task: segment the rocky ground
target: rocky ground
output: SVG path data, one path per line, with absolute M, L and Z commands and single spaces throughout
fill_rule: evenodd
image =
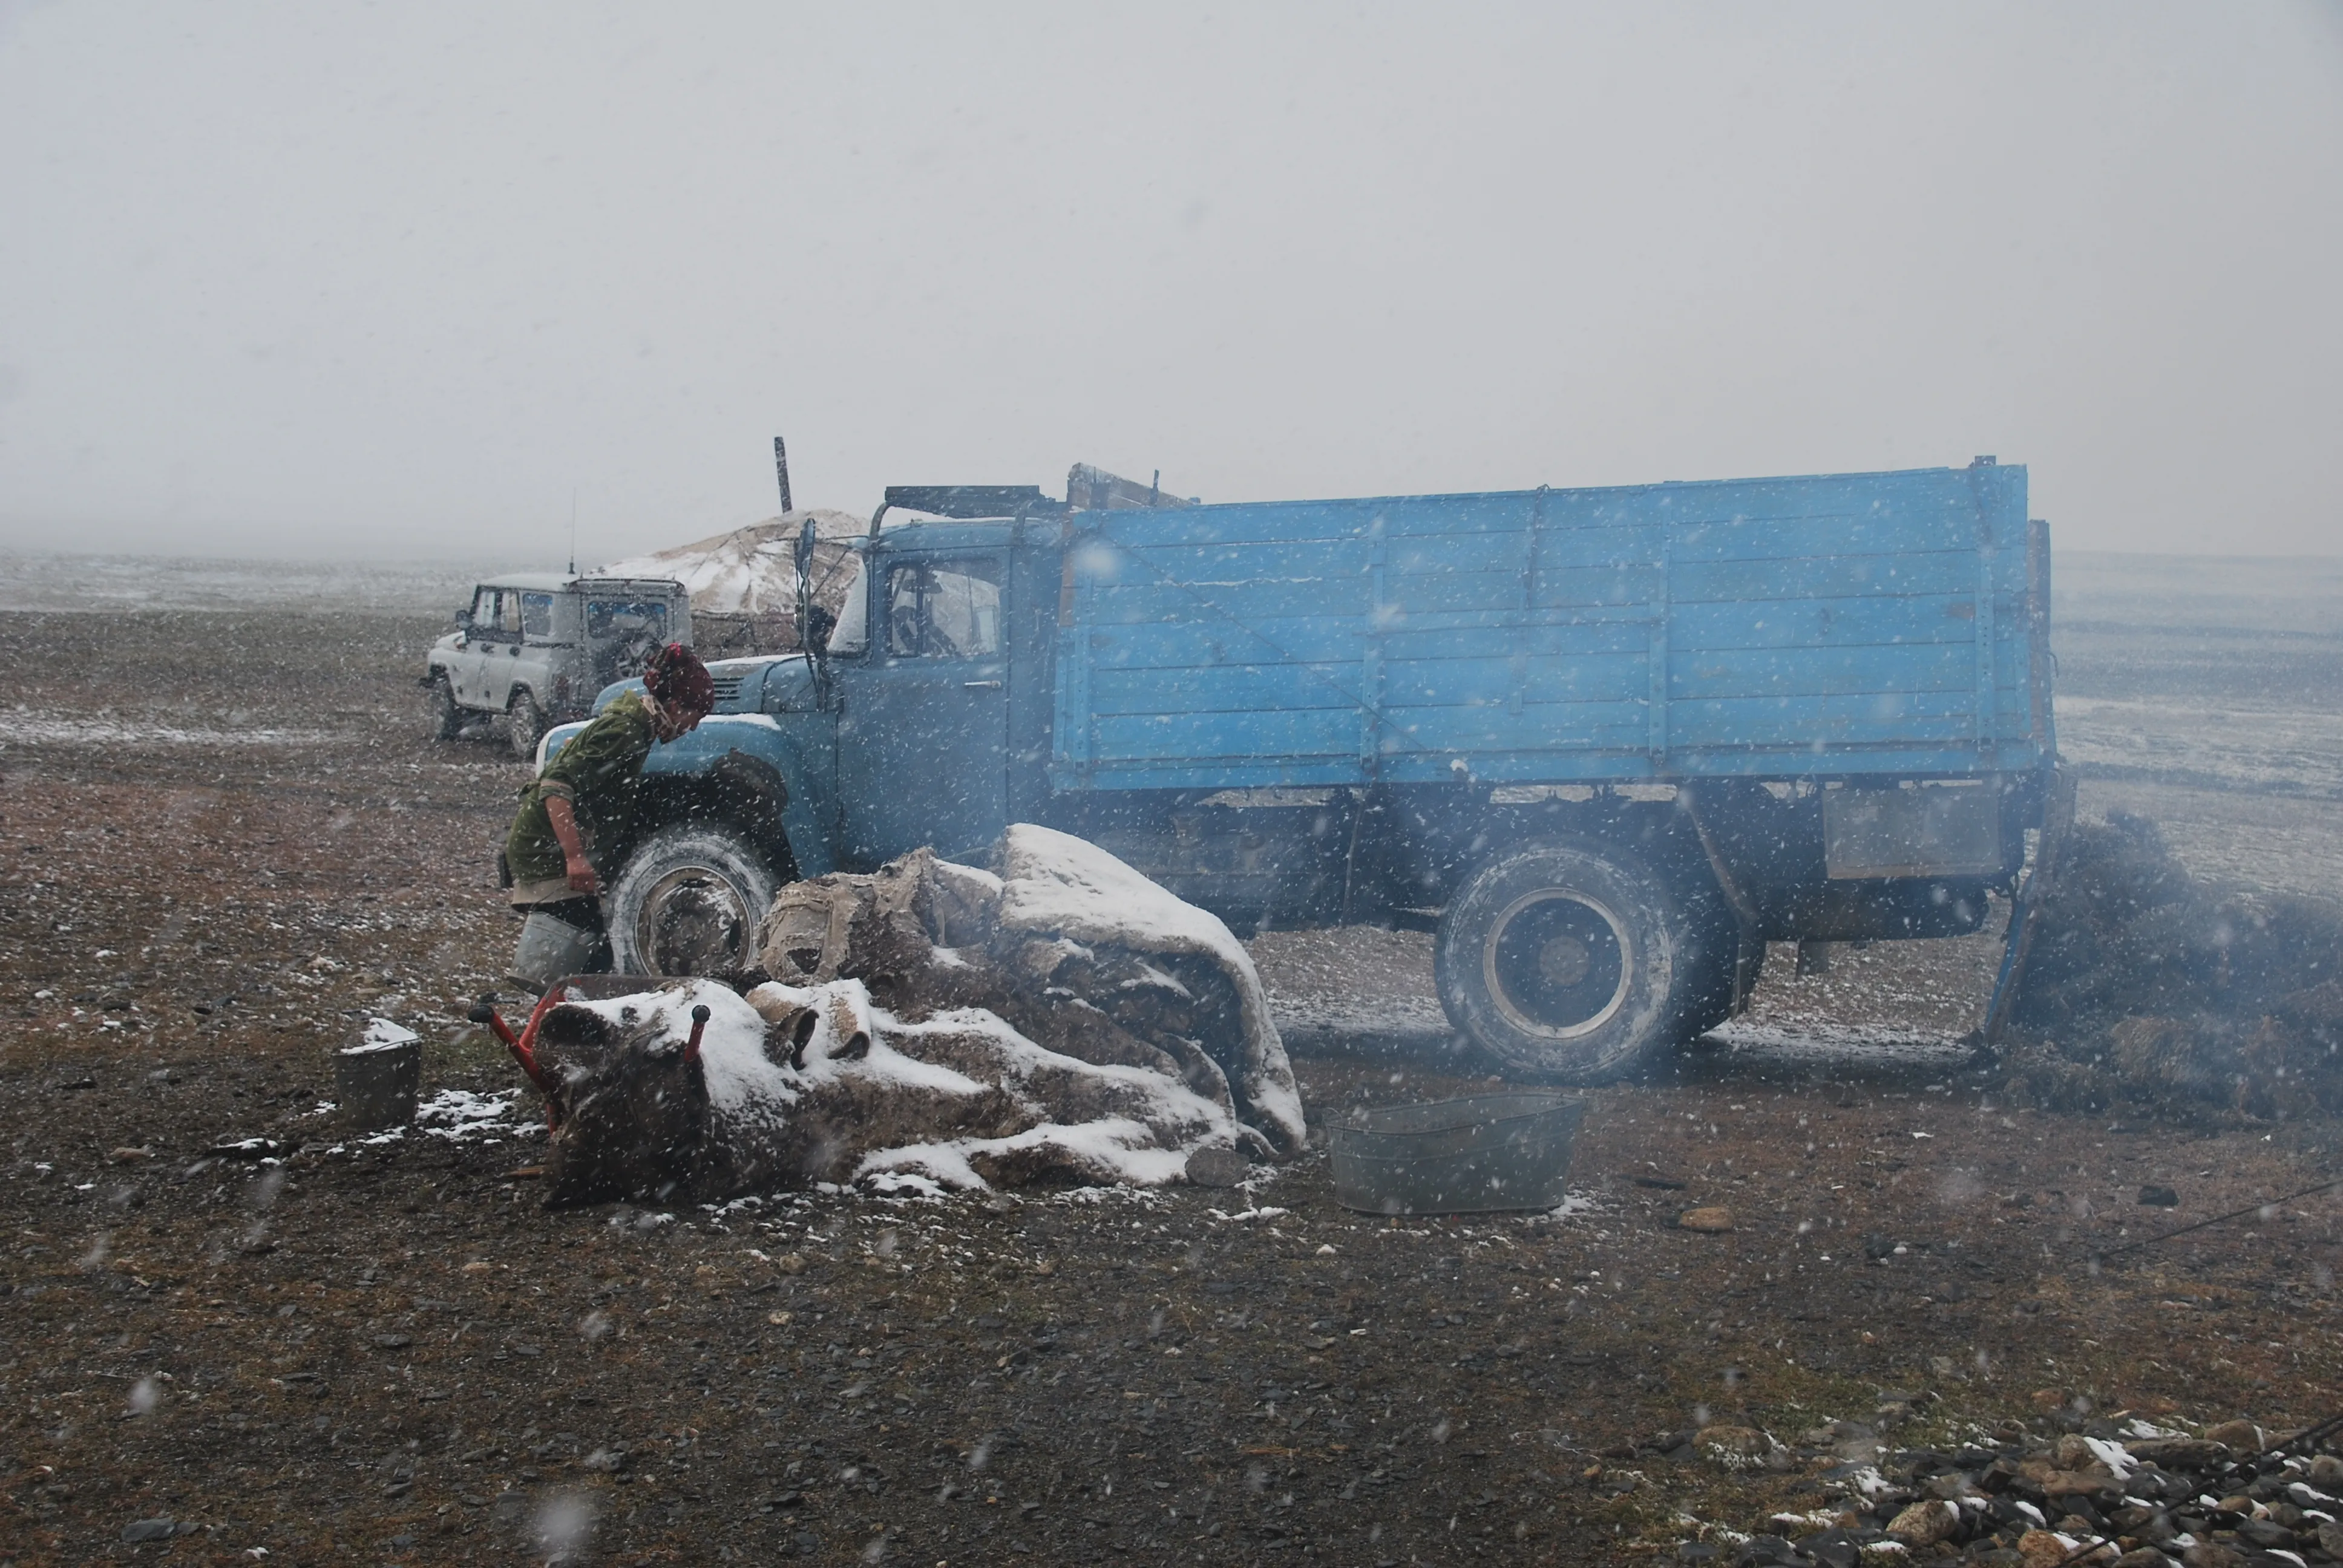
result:
M 1595 1093 L 1562 1213 L 1448 1222 L 1385 1222 L 1341 1211 L 1318 1154 L 1239 1191 L 1032 1191 L 930 1202 L 817 1193 L 709 1210 L 540 1211 L 530 1120 L 510 1066 L 458 1020 L 498 968 L 513 930 L 485 876 L 520 769 L 490 742 L 426 743 L 409 696 L 426 622 L 281 614 L 0 615 L 15 707 L 0 737 L 0 1562 L 749 1561 L 793 1554 L 826 1561 L 1624 1562 L 1738 1552 L 1778 1513 L 1842 1531 L 1857 1552 L 1890 1520 L 1855 1512 L 1873 1474 L 1919 1497 L 1910 1453 L 2031 1453 L 2093 1420 L 2185 1431 L 2240 1416 L 2288 1432 L 2338 1407 L 2338 1195 L 2280 1199 L 2342 1172 L 2332 1121 L 2139 1123 L 2015 1110 L 1958 1069 L 1992 959 L 1990 940 L 1869 948 L 1802 980 L 1777 952 L 1757 1014 L 1644 1080 Z M 1420 938 L 1272 933 L 1256 940 L 1313 1115 L 1484 1086 L 1439 1027 Z M 328 1051 L 373 1012 L 419 1030 L 436 1119 L 397 1139 L 361 1140 L 334 1126 Z M 2274 809 L 2323 842 L 2331 806 L 2253 797 L 2256 831 Z M 2246 1217 L 2094 1261 L 2115 1247 L 2241 1207 Z M 1729 1231 L 1680 1227 L 1694 1208 L 1729 1210 Z

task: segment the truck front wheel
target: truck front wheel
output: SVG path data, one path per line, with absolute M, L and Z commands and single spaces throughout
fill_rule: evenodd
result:
M 1592 842 L 1547 842 L 1504 853 L 1473 873 L 1452 900 L 1437 931 L 1434 977 L 1448 1018 L 1517 1077 L 1544 1081 L 1588 1085 L 1616 1078 L 1672 1037 L 1683 1009 L 1675 993 L 1683 984 L 1687 928 L 1678 901 L 1663 878 L 1630 852 Z
M 612 884 L 604 909 L 614 968 L 619 973 L 663 976 L 720 975 L 739 972 L 754 965 L 756 930 L 771 903 L 779 879 L 743 839 L 719 829 L 678 824 L 659 830 L 642 840 Z

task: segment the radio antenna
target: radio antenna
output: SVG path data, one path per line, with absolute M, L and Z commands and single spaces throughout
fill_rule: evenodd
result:
M 568 560 L 568 572 L 572 578 L 577 574 L 577 553 L 576 548 L 578 509 L 578 491 L 573 486 L 572 508 L 570 526 Z

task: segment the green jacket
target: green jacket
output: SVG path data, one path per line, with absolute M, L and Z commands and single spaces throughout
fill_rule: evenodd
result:
M 643 766 L 656 740 L 651 715 L 640 694 L 630 690 L 616 699 L 563 747 L 540 775 L 520 789 L 521 805 L 508 835 L 505 853 L 515 884 L 524 885 L 565 876 L 567 857 L 551 827 L 545 802 L 551 796 L 568 799 L 591 850 L 598 838 L 605 842 L 624 832 L 631 821 Z

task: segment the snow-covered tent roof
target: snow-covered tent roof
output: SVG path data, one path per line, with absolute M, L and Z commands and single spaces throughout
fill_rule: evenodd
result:
M 697 541 L 610 564 L 599 569 L 602 576 L 670 578 L 684 584 L 697 613 L 747 616 L 794 612 L 796 590 L 793 549 L 805 518 L 813 519 L 820 542 L 812 572 L 818 598 L 828 599 L 842 590 L 844 541 L 868 531 L 868 519 L 838 510 L 806 508 Z

